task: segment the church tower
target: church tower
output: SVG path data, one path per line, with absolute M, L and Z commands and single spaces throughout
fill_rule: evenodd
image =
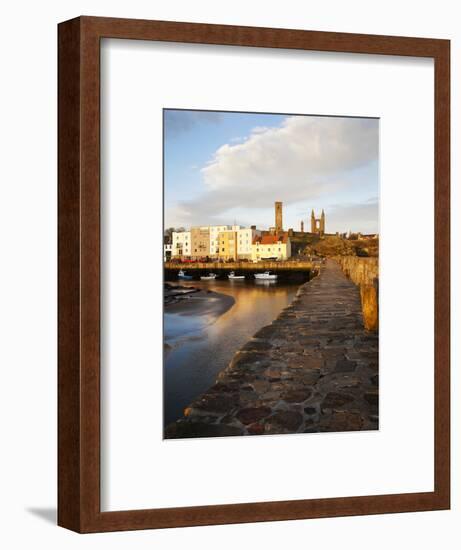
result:
M 316 232 L 316 221 L 314 211 L 312 208 L 311 217 L 311 233 L 315 234 Z
M 323 235 L 325 234 L 325 214 L 323 208 L 322 210 L 320 222 L 320 234 Z

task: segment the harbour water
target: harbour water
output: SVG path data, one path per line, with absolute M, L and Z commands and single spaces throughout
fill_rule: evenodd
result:
M 202 297 L 196 301 L 192 299 L 172 306 L 166 306 L 164 312 L 164 340 L 165 344 L 164 365 L 164 422 L 165 426 L 182 416 L 184 408 L 214 383 L 219 372 L 228 365 L 234 354 L 262 327 L 270 323 L 292 300 L 298 289 L 300 283 L 255 281 L 250 280 L 240 281 L 215 280 L 213 281 L 179 281 L 179 285 L 203 289 Z

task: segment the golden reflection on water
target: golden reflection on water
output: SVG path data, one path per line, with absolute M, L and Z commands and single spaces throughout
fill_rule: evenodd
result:
M 268 309 L 274 312 L 274 319 L 287 304 L 288 296 L 293 294 L 293 287 L 279 286 L 275 283 L 254 282 L 251 286 L 247 284 L 238 288 L 237 284 L 232 283 L 228 286 L 221 286 L 215 291 L 232 296 L 235 300 L 234 305 L 222 315 L 218 318 L 213 327 L 217 332 L 228 329 L 230 324 L 243 322 L 250 317 L 257 318 L 261 316 L 266 320 L 267 318 Z M 270 296 L 271 306 L 268 308 L 267 300 Z
M 181 416 L 183 409 L 214 382 L 219 371 L 227 366 L 235 353 L 262 327 L 272 322 L 291 301 L 296 293 L 298 285 L 277 282 L 273 284 L 262 281 L 192 281 L 185 283 L 181 282 L 181 286 L 191 286 L 228 295 L 234 298 L 234 304 L 222 314 L 217 317 L 213 307 L 195 316 L 192 307 L 190 312 L 169 316 L 168 322 L 177 330 L 179 323 L 187 323 L 194 329 L 186 333 L 179 331 L 178 337 L 166 341 L 172 344 L 172 348 L 165 357 L 164 366 L 164 419 L 166 424 Z M 164 315 L 169 315 L 167 308 Z

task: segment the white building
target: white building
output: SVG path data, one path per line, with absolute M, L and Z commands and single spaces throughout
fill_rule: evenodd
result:
M 238 259 L 252 259 L 252 244 L 255 238 L 261 234 L 254 226 L 250 228 L 244 228 L 239 225 L 218 225 L 214 226 L 201 226 L 193 230 L 209 231 L 209 255 L 212 259 L 220 257 L 219 244 L 219 235 L 230 233 L 235 234 L 235 246 L 234 250 Z M 181 232 L 173 232 L 172 237 L 172 242 L 171 257 L 195 256 L 195 254 L 192 249 L 192 235 L 191 231 L 185 231 Z M 164 250 L 164 256 L 167 251 Z
M 280 260 L 285 260 L 291 256 L 291 242 L 287 232 L 285 232 L 277 236 L 271 235 L 257 236 L 254 240 L 252 246 L 252 260 L 255 262 L 273 259 Z
M 244 228 L 239 225 L 224 225 L 222 226 L 209 226 L 210 238 L 210 257 L 219 257 L 219 234 L 228 233 L 234 233 L 236 237 L 236 254 L 238 259 L 252 259 L 252 243 L 255 237 L 261 234 L 254 226 L 250 228 Z
M 254 239 L 262 233 L 254 227 L 250 228 L 240 228 L 236 231 L 237 245 L 237 255 L 238 259 L 252 259 L 252 244 Z
M 184 231 L 180 232 L 173 232 L 172 237 L 172 249 L 171 253 L 172 257 L 176 257 L 191 256 L 191 235 L 190 231 Z

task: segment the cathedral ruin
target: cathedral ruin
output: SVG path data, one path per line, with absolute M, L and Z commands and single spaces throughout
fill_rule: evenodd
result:
M 316 234 L 323 236 L 325 233 L 325 214 L 323 208 L 321 214 L 320 218 L 316 218 L 315 215 L 314 210 L 312 210 L 311 215 L 311 233 Z

